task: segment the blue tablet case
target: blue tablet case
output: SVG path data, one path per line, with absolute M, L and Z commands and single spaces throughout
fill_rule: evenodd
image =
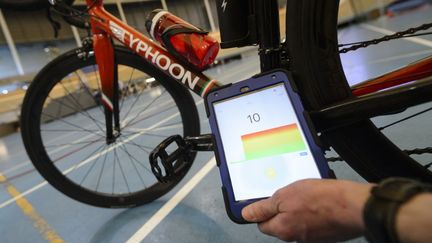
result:
M 246 80 L 233 84 L 226 85 L 212 91 L 205 97 L 206 101 L 206 110 L 213 136 L 215 145 L 215 154 L 221 177 L 222 183 L 222 189 L 226 208 L 229 218 L 233 221 L 240 224 L 249 223 L 242 218 L 241 213 L 242 208 L 261 199 L 256 199 L 241 201 L 235 201 L 233 190 L 223 149 L 221 138 L 219 134 L 218 126 L 216 121 L 214 108 L 212 104 L 217 101 L 226 99 L 277 84 L 283 83 L 286 89 L 302 128 L 322 178 L 329 178 L 331 174 L 326 160 L 320 147 L 320 141 L 310 121 L 308 114 L 304 109 L 295 85 L 290 74 L 284 70 L 277 69 L 270 72 L 258 75 Z M 239 91 L 244 87 L 248 87 L 248 92 L 243 92 Z

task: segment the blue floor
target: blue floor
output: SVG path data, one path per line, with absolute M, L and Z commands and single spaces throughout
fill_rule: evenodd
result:
M 268 242 L 280 242 L 277 239 L 261 234 L 255 225 L 239 225 L 232 223 L 226 215 L 220 187 L 219 173 L 212 160 L 213 154 L 207 151 L 199 154 L 191 171 L 177 187 L 165 196 L 147 205 L 130 209 L 105 209 L 89 206 L 68 198 L 45 183 L 41 176 L 34 170 L 24 150 L 19 132 L 0 139 L 0 174 L 8 179 L 6 183 L 0 178 L 0 242 L 45 242 L 57 236 L 67 242 L 125 242 L 136 234 L 146 224 L 147 229 L 154 226 L 150 232 L 144 232 L 143 242 Z M 351 85 L 399 66 L 401 62 L 406 63 L 432 54 L 432 47 L 407 40 L 400 40 L 392 43 L 391 47 L 379 46 L 356 53 L 343 56 L 344 63 Z M 370 26 L 376 26 L 389 30 L 396 30 L 400 27 L 404 28 L 407 21 L 432 21 L 432 10 L 428 8 L 389 19 L 382 19 L 361 25 L 351 26 L 340 31 L 340 37 L 343 42 L 358 41 L 357 37 L 378 38 L 381 34 L 371 30 Z M 422 146 L 430 140 L 431 134 L 426 132 L 432 118 L 430 111 L 419 118 L 385 131 L 400 147 Z M 252 53 L 245 53 L 242 60 L 233 61 L 225 65 L 211 69 L 207 73 L 224 83 L 235 82 L 250 77 L 259 71 L 259 63 L 257 57 Z M 153 216 L 166 212 L 166 207 L 177 197 L 176 193 L 182 190 L 202 168 L 210 168 L 209 173 L 197 183 L 185 197 L 174 204 L 174 208 L 159 220 Z M 339 178 L 363 181 L 352 169 L 342 162 L 330 164 Z M 210 133 L 202 101 L 199 97 L 195 97 L 200 114 L 202 133 Z M 399 115 L 374 118 L 375 124 L 386 124 L 396 119 Z M 27 203 L 18 198 L 12 199 L 11 185 L 24 196 Z M 431 107 L 431 102 L 405 111 L 409 114 L 424 107 Z M 423 156 L 421 160 L 432 161 L 432 156 Z M 362 237 L 348 242 L 366 242 Z M 432 37 L 422 37 L 432 45 Z M 2 62 L 6 61 L 2 53 Z M 327 156 L 336 155 L 331 152 Z M 411 134 L 409 138 L 406 134 Z

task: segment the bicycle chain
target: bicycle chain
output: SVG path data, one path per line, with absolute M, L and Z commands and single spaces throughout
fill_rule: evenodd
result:
M 421 25 L 417 27 L 412 28 L 389 35 L 383 36 L 383 37 L 354 44 L 347 48 L 340 49 L 338 53 L 346 53 L 350 51 L 354 51 L 361 48 L 365 48 L 374 45 L 387 41 L 401 38 L 408 37 L 407 35 L 411 35 L 422 30 L 426 30 L 432 27 L 432 23 L 427 23 Z M 425 148 L 417 148 L 410 150 L 405 150 L 403 151 L 409 155 L 418 155 L 428 153 L 432 154 L 432 147 L 427 147 Z M 340 157 L 329 157 L 331 158 L 326 158 L 328 162 L 345 161 Z M 432 162 L 426 166 L 428 167 L 432 166 Z
M 417 148 L 410 150 L 402 150 L 409 155 L 418 155 L 428 153 L 432 154 L 432 147 L 428 147 L 424 148 Z M 330 162 L 345 161 L 340 157 L 330 157 L 325 159 L 328 160 L 326 161 Z
M 410 35 L 422 30 L 426 30 L 432 27 L 432 23 L 427 23 L 421 25 L 417 27 L 410 28 L 406 30 L 394 33 L 394 34 L 384 36 L 380 38 L 375 39 L 362 42 L 358 44 L 353 45 L 347 48 L 340 49 L 338 53 L 346 53 L 350 51 L 354 51 L 361 48 L 365 48 L 370 46 L 373 45 L 379 44 L 379 43 L 392 40 L 406 37 L 406 35 Z

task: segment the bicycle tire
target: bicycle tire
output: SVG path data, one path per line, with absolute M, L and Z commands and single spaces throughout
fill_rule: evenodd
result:
M 0 7 L 1 9 L 5 9 L 17 11 L 33 11 L 42 9 L 46 8 L 50 5 L 48 1 L 49 0 L 0 0 Z M 66 0 L 67 4 L 70 5 L 72 4 L 74 0 Z
M 167 193 L 185 176 L 186 172 L 177 175 L 168 183 L 158 183 L 150 169 L 141 167 L 149 165 L 147 153 L 166 136 L 172 135 L 174 130 L 184 135 L 195 136 L 200 134 L 198 113 L 192 96 L 184 87 L 140 57 L 125 48 L 115 47 L 116 58 L 120 77 L 130 78 L 122 95 L 120 118 L 129 117 L 129 120 L 122 120 L 122 139 L 117 143 L 105 146 L 103 150 L 93 152 L 93 148 L 99 146 L 93 143 L 105 144 L 103 133 L 98 131 L 91 135 L 90 131 L 97 128 L 100 122 L 94 121 L 95 125 L 88 126 L 87 114 L 105 122 L 101 103 L 97 103 L 98 92 L 91 92 L 97 80 L 95 58 L 91 55 L 86 58 L 80 57 L 80 49 L 71 50 L 55 59 L 39 72 L 30 86 L 23 101 L 21 120 L 22 138 L 27 152 L 32 162 L 41 175 L 55 188 L 66 195 L 83 203 L 101 207 L 131 207 L 150 202 Z M 139 91 L 129 91 L 133 81 L 137 90 L 140 86 L 139 80 L 149 80 L 141 72 L 157 80 Z M 189 171 L 196 154 L 192 153 L 190 162 L 187 166 Z M 85 110 L 85 97 L 92 102 Z M 77 107 L 78 112 L 67 112 L 72 106 Z M 146 124 L 157 125 L 154 131 Z M 147 101 L 152 95 L 157 98 Z M 53 118 L 54 114 L 58 114 L 57 119 Z M 68 124 L 76 121 L 75 126 Z M 98 170 L 110 170 L 105 173 Z M 168 122 L 176 122 L 169 126 Z M 103 181 L 111 177 L 111 181 Z M 80 127 L 83 131 L 75 127 Z M 95 175 L 99 175 L 97 180 Z
M 290 58 L 290 64 L 289 68 L 299 89 L 300 94 L 305 105 L 308 110 L 317 110 L 326 106 L 352 97 L 351 91 L 344 74 L 338 50 L 337 29 L 337 22 L 339 1 L 303 0 L 304 1 L 287 0 L 286 25 L 286 48 Z M 372 182 L 376 182 L 391 176 L 400 176 L 414 178 L 432 183 L 432 173 L 403 152 L 380 132 L 369 119 L 332 131 L 322 133 L 323 139 L 356 171 L 365 179 Z

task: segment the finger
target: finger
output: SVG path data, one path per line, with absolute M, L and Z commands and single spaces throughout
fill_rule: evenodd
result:
M 268 198 L 254 203 L 249 205 L 242 210 L 242 215 L 245 220 L 251 222 L 261 222 L 266 220 L 272 217 L 278 213 L 278 207 L 275 202 L 272 198 Z
M 292 225 L 287 222 L 283 218 L 280 214 L 272 218 L 267 221 L 262 222 L 258 224 L 258 226 L 259 230 L 265 234 L 273 236 L 285 241 L 290 241 L 299 240 L 297 239 L 296 239 L 294 234 L 295 229 L 292 226 Z

